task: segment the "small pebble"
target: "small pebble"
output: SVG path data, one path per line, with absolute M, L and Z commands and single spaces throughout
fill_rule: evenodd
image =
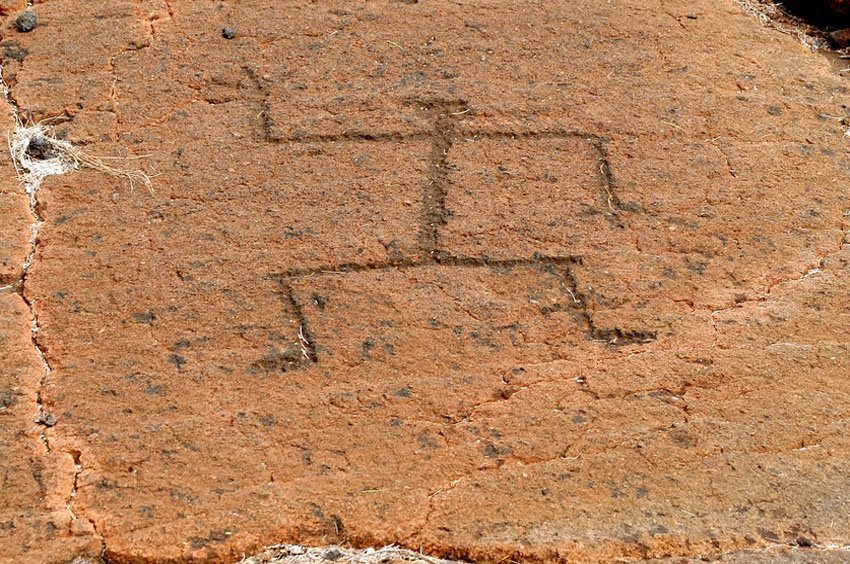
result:
M 26 152 L 27 155 L 37 160 L 45 160 L 57 156 L 53 147 L 47 139 L 39 135 L 35 135 L 30 141 L 27 147 Z
M 50 414 L 41 413 L 38 417 L 36 421 L 39 424 L 48 427 L 52 427 L 56 425 L 56 419 L 54 415 Z
M 813 547 L 814 545 L 813 541 L 804 536 L 801 536 L 796 539 L 796 544 L 801 547 L 808 548 Z
M 14 22 L 14 26 L 19 32 L 26 33 L 31 31 L 37 27 L 38 23 L 38 19 L 36 13 L 30 10 L 27 10 L 19 15 Z
M 222 36 L 226 39 L 233 39 L 236 35 L 236 30 L 233 28 L 229 27 L 225 27 L 223 28 L 222 29 Z

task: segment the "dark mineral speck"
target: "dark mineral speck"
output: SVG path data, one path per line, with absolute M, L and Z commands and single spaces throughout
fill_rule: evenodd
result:
M 235 38 L 236 34 L 236 30 L 233 28 L 229 27 L 226 27 L 222 28 L 222 36 L 226 39 L 231 39 Z
M 49 140 L 39 134 L 30 139 L 29 143 L 26 150 L 27 155 L 36 160 L 45 160 L 57 156 L 55 151 Z

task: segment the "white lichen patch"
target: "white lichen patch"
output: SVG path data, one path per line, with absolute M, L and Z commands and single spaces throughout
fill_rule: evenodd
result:
M 23 183 L 28 194 L 33 197 L 41 182 L 47 176 L 62 174 L 88 168 L 128 181 L 131 188 L 140 183 L 151 189 L 151 179 L 144 171 L 118 168 L 105 163 L 111 157 L 99 157 L 90 155 L 70 142 L 56 137 L 51 126 L 41 122 L 26 126 L 19 122 L 14 131 L 9 134 L 9 146 L 11 157 L 16 169 L 19 180 Z
M 9 134 L 9 146 L 11 157 L 16 169 L 18 179 L 22 182 L 27 192 L 31 197 L 45 177 L 70 172 L 76 169 L 75 161 L 71 156 L 74 150 L 73 145 L 66 141 L 54 138 L 47 126 L 38 123 L 28 127 L 19 124 L 14 131 Z M 47 158 L 39 158 L 40 155 L 52 155 Z M 37 147 L 38 153 L 32 151 Z
M 351 549 L 333 545 L 321 547 L 308 547 L 282 544 L 269 547 L 261 554 L 243 559 L 239 564 L 305 564 L 333 562 L 348 564 L 376 564 L 387 563 L 432 564 L 463 564 L 459 561 L 446 560 L 428 556 L 421 553 L 394 546 L 386 546 L 381 548 Z

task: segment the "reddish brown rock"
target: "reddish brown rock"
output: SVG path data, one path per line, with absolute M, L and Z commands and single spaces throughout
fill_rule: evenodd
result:
M 20 38 L 2 67 L 16 104 L 37 118 L 68 114 L 57 131 L 92 154 L 144 157 L 110 162 L 155 174 L 152 193 L 92 170 L 46 179 L 37 197 L 44 224 L 22 293 L 38 318 L 37 342 L 51 368 L 32 365 L 19 409 L 54 417 L 49 426 L 25 427 L 9 473 L 24 481 L 31 456 L 52 470 L 51 481 L 29 496 L 62 517 L 57 545 L 72 555 L 102 546 L 109 561 L 227 561 L 277 542 L 366 546 L 396 543 L 446 557 L 486 561 L 600 561 L 746 554 L 808 540 L 814 550 L 849 541 L 846 428 L 848 212 L 844 82 L 823 58 L 727 4 L 714 2 L 531 3 L 522 12 L 503 2 L 484 9 L 450 2 L 290 4 L 183 2 L 92 2 L 84 15 L 72 1 L 37 4 L 40 25 Z M 24 300 L 10 294 L 17 308 L 13 337 L 34 358 Z M 21 559 L 39 560 L 34 544 L 13 540 Z M 25 523 L 41 519 L 41 509 L 21 510 Z
M 0 165 L 0 219 L 4 227 L 0 232 L 0 288 L 7 286 L 15 286 L 19 284 L 22 273 L 22 268 L 31 249 L 31 226 L 33 221 L 29 199 L 23 192 L 22 186 L 16 177 L 15 168 L 6 158 Z M 6 140 L 14 126 L 11 106 L 0 101 L 0 136 Z
M 75 476 L 74 460 L 71 454 L 51 451 L 41 437 L 44 427 L 36 423 L 39 413 L 37 402 L 41 380 L 44 376 L 44 366 L 33 345 L 31 337 L 31 312 L 19 295 L 6 292 L 0 295 L 0 405 L 0 440 L 4 454 L 0 465 L 3 487 L 0 509 L 0 558 L 4 562 L 68 562 L 77 557 L 99 558 L 101 551 L 101 541 L 94 536 L 90 525 L 75 514 L 74 484 Z
M 29 202 L 27 196 L 10 193 L 0 193 L 0 216 L 4 223 L 4 228 L 0 233 L 0 286 L 15 285 L 19 281 L 24 263 L 30 251 L 31 246 L 28 235 L 32 222 L 32 218 L 29 208 Z

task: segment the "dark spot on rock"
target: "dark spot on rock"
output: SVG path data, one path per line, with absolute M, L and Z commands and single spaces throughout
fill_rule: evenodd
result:
M 639 487 L 636 491 L 636 497 L 638 498 L 642 498 L 647 497 L 649 491 L 647 488 L 643 487 Z
M 234 28 L 230 27 L 225 27 L 221 29 L 222 37 L 228 40 L 236 37 L 236 31 Z
M 682 448 L 693 448 L 697 446 L 698 440 L 686 430 L 677 428 L 670 431 L 669 435 L 674 444 Z
M 587 419 L 583 416 L 579 414 L 572 417 L 571 420 L 574 423 L 580 425 L 585 423 Z
M 665 526 L 658 524 L 654 525 L 650 528 L 650 533 L 656 535 L 661 535 L 666 534 L 670 531 Z
M 435 450 L 439 448 L 439 444 L 437 440 L 432 437 L 426 432 L 422 432 L 417 435 L 416 440 L 420 447 L 430 450 Z
M 369 359 L 371 351 L 374 347 L 375 344 L 373 338 L 366 338 L 361 345 L 361 359 Z
M 210 541 L 217 542 L 221 542 L 226 540 L 232 535 L 228 531 L 222 530 L 217 531 L 210 531 L 208 538 Z
M 302 367 L 303 353 L 295 347 L 290 347 L 282 351 L 274 347 L 270 347 L 269 351 L 261 358 L 253 363 L 250 367 L 255 371 L 269 371 L 286 372 L 297 369 Z
M 12 59 L 22 63 L 29 54 L 29 51 L 21 46 L 15 41 L 8 41 L 3 43 L 2 43 L 4 59 Z
M 320 310 L 324 310 L 327 304 L 327 299 L 316 293 L 312 293 L 310 298 L 313 304 Z
M 520 390 L 520 388 L 515 387 L 507 387 L 500 389 L 495 390 L 495 399 L 500 399 L 505 400 L 510 399 L 513 394 Z
M 260 417 L 259 421 L 263 425 L 267 427 L 271 427 L 275 425 L 276 421 L 274 417 L 270 415 L 267 415 Z
M 562 307 L 560 303 L 555 303 L 551 306 L 544 306 L 540 308 L 541 315 L 547 316 L 552 313 L 561 311 Z
M 403 261 L 405 257 L 403 249 L 403 241 L 397 239 L 396 239 L 384 244 L 384 246 L 391 260 L 399 262 Z
M 36 28 L 38 24 L 38 19 L 36 13 L 30 9 L 20 14 L 14 21 L 14 26 L 16 30 L 22 33 L 26 33 L 30 32 Z
M 173 365 L 180 371 L 187 362 L 185 358 L 179 355 L 175 354 L 169 354 L 166 361 Z
M 175 342 L 170 348 L 170 350 L 174 351 L 178 351 L 186 348 L 191 344 L 189 340 L 183 339 L 182 340 Z
M 391 418 L 390 421 L 390 426 L 394 427 L 398 427 L 402 425 L 402 420 L 398 418 Z
M 31 138 L 27 146 L 26 153 L 28 156 L 36 160 L 45 160 L 57 157 L 57 153 L 55 149 L 48 139 L 40 135 L 36 135 Z
M 297 229 L 291 226 L 286 226 L 283 230 L 282 234 L 285 239 L 298 239 L 307 234 L 309 234 L 313 232 L 309 228 L 303 229 Z
M 132 318 L 135 323 L 146 324 L 151 324 L 156 318 L 155 314 L 151 310 L 144 312 L 133 313 Z
M 814 544 L 812 540 L 804 536 L 800 536 L 796 539 L 795 543 L 796 541 L 797 546 L 807 548 L 814 546 Z
M 16 404 L 17 400 L 18 393 L 11 389 L 8 389 L 0 391 L 0 411 L 4 410 Z
M 106 491 L 114 489 L 118 486 L 116 483 L 104 477 L 95 483 L 96 489 L 100 491 Z
M 394 394 L 397 397 L 401 397 L 408 398 L 412 396 L 412 392 L 409 387 L 405 387 L 396 391 Z
M 341 559 L 346 555 L 342 551 L 336 548 L 331 548 L 324 552 L 322 556 L 322 560 L 333 562 Z
M 779 536 L 775 533 L 769 530 L 762 528 L 758 528 L 757 531 L 760 537 L 765 540 L 772 542 L 779 542 L 780 540 Z
M 770 115 L 777 116 L 781 115 L 783 113 L 783 109 L 778 106 L 772 105 L 767 107 L 767 111 Z
M 687 268 L 692 271 L 700 275 L 703 275 L 708 265 L 707 263 L 700 261 L 691 262 L 691 261 L 686 259 Z
M 162 385 L 156 385 L 148 384 L 144 390 L 146 394 L 151 395 L 162 395 L 164 389 Z
M 488 442 L 484 444 L 483 451 L 485 458 L 501 458 L 502 456 L 509 455 L 513 453 L 513 449 L 510 447 L 497 447 L 492 443 Z
M 46 427 L 51 427 L 55 426 L 57 421 L 55 416 L 51 414 L 44 413 L 40 413 L 36 421 L 37 423 Z

